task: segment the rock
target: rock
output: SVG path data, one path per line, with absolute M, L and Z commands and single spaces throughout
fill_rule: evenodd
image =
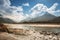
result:
M 4 32 L 0 33 L 0 40 L 18 40 L 16 39 L 9 34 Z
M 34 31 L 33 30 L 29 30 L 19 29 L 14 28 L 16 29 L 13 28 L 10 28 L 9 31 L 11 33 L 21 35 L 31 35 Z
M 49 35 L 48 34 L 45 35 L 45 34 L 40 34 L 39 32 L 36 31 L 32 31 L 32 30 L 29 31 L 29 30 L 26 30 L 26 32 L 28 32 L 27 34 L 29 34 L 29 35 L 27 35 L 25 36 L 25 35 L 16 35 L 13 33 L 14 34 L 6 33 L 4 32 L 4 33 L 0 33 L 0 40 L 60 40 L 60 35 L 54 35 L 54 36 L 51 34 Z M 15 30 L 19 32 L 18 30 Z M 51 33 L 47 31 L 46 32 Z M 29 32 L 31 32 L 30 35 Z M 54 33 L 53 31 L 52 33 Z M 32 32 L 31 31 L 32 31 Z
M 6 25 L 2 24 L 0 24 L 0 31 L 5 32 L 9 32 L 9 30 L 8 30 Z

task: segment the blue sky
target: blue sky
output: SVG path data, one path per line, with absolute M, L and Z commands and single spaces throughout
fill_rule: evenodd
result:
M 41 15 L 47 12 L 55 16 L 60 16 L 60 0 L 0 0 L 0 14 L 2 14 L 4 18 L 9 18 L 15 21 L 20 22 L 21 20 L 34 18 L 38 16 L 43 16 Z M 18 19 L 17 20 L 17 18 L 18 18 Z
M 60 0 L 10 0 L 11 2 L 12 7 L 13 5 L 16 6 L 22 6 L 22 4 L 27 3 L 31 4 L 30 5 L 30 7 L 28 7 L 28 9 L 32 7 L 38 3 L 41 3 L 47 6 L 47 7 L 51 7 L 54 3 L 58 3 L 59 4 L 57 8 L 58 9 L 60 9 Z

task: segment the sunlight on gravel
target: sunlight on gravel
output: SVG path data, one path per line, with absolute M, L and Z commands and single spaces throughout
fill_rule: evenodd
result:
M 25 26 L 15 25 L 11 25 L 10 27 L 10 25 L 6 27 L 6 25 L 0 24 L 0 40 L 60 40 L 60 28 L 58 26 L 57 28 L 53 27 L 44 27 L 36 26 L 38 27 L 33 26 L 29 26 L 23 25 Z
M 20 35 L 12 34 L 4 32 L 5 33 L 1 32 L 0 35 L 0 40 L 60 40 L 60 33 L 48 32 L 44 31 L 38 32 L 36 31 L 31 34 L 29 35 Z

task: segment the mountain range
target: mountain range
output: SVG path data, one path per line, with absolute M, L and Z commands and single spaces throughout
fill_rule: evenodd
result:
M 44 22 L 45 21 L 49 21 L 55 18 L 56 16 L 53 15 L 48 13 L 43 14 L 45 15 L 39 16 L 38 17 L 31 19 L 33 20 L 29 20 L 32 22 L 36 22 L 40 21 Z
M 47 13 L 44 14 L 44 15 L 33 18 L 29 20 L 25 20 L 27 19 L 23 20 L 23 23 L 60 23 L 60 17 L 55 17 L 57 16 Z
M 14 21 L 8 18 L 6 18 L 0 17 L 0 23 L 16 23 Z
M 55 22 L 60 23 L 60 17 L 57 17 L 52 20 L 49 21 L 51 22 Z
M 46 22 L 51 23 L 49 22 L 54 23 L 60 23 L 60 17 L 57 17 L 51 14 L 47 13 L 44 14 L 44 15 L 33 18 L 26 20 L 28 19 L 23 20 L 20 22 L 18 23 L 31 23 L 29 22 L 33 23 L 31 22 L 35 23 L 34 22 L 40 23 L 41 21 L 41 23 L 44 22 L 42 23 Z M 0 23 L 17 23 L 12 20 L 8 18 L 3 18 L 1 14 L 0 17 L 1 15 L 0 19 Z

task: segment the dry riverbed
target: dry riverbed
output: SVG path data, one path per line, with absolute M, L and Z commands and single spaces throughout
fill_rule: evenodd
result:
M 0 40 L 60 40 L 60 33 L 49 32 L 45 31 L 42 31 L 38 32 L 36 31 L 31 34 L 29 35 L 18 35 L 10 33 L 4 32 L 0 32 Z
M 1 30 L 0 30 L 1 32 L 0 32 L 0 40 L 60 40 L 60 25 L 51 25 L 51 24 L 49 24 L 47 25 L 47 24 L 39 24 L 37 25 L 37 24 L 35 24 L 33 25 L 33 24 L 5 24 L 3 25 L 3 28 L 1 27 Z M 4 26 L 7 26 L 8 31 L 2 32 L 1 30 L 3 30 L 3 29 L 7 30 L 4 28 Z M 9 31 L 9 32 L 8 31 Z

